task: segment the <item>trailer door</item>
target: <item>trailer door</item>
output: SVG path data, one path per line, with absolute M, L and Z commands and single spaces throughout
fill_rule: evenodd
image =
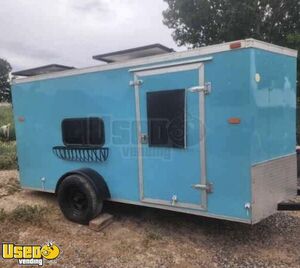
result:
M 156 205 L 171 206 L 178 208 L 198 209 L 207 210 L 207 193 L 211 190 L 206 180 L 205 137 L 204 133 L 205 119 L 205 97 L 207 88 L 204 82 L 204 63 L 194 63 L 192 64 L 178 64 L 144 68 L 132 70 L 134 79 L 131 83 L 135 89 L 138 145 L 139 180 L 140 198 L 141 202 L 151 203 Z

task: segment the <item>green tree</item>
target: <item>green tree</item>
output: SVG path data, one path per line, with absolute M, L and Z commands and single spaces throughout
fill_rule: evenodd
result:
M 12 69 L 10 64 L 5 60 L 0 58 L 0 102 L 11 102 L 11 94 L 10 77 L 10 73 Z
M 179 46 L 197 47 L 252 37 L 264 41 L 296 49 L 300 52 L 300 0 L 163 0 L 168 3 L 168 7 L 163 13 L 165 25 L 174 30 L 173 34 L 173 38 Z M 300 98 L 298 98 L 298 116 L 297 116 L 298 141 L 300 144 Z M 300 97 L 300 62 L 298 56 L 298 70 L 297 75 L 298 83 L 297 92 Z
M 293 43 L 288 42 L 289 35 L 300 34 L 300 0 L 163 0 L 168 3 L 168 9 L 163 12 L 164 22 L 169 28 L 174 29 L 173 36 L 178 45 L 186 45 L 192 47 L 196 47 L 251 37 L 281 45 L 289 45 L 293 47 Z
M 252 37 L 261 40 L 300 50 L 300 0 L 164 0 L 169 6 L 163 13 L 165 25 L 174 30 L 173 37 L 179 46 L 185 45 L 189 47 L 197 47 L 229 41 Z M 300 68 L 298 68 L 298 82 L 300 73 Z

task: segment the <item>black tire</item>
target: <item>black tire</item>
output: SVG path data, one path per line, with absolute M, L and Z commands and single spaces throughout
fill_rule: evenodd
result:
M 101 212 L 103 207 L 103 197 L 96 194 L 96 190 L 94 185 L 87 179 L 80 175 L 76 174 L 73 174 L 68 176 L 63 180 L 59 186 L 57 194 L 58 194 L 58 201 L 60 208 L 63 213 L 65 217 L 71 221 L 82 224 L 87 224 Z

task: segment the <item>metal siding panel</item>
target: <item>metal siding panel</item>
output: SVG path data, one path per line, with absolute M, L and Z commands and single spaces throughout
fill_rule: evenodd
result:
M 271 215 L 277 211 L 277 204 L 282 201 L 292 198 L 296 195 L 297 185 L 297 169 L 296 154 L 268 161 L 252 166 L 251 172 L 252 178 L 252 191 L 253 195 L 252 210 L 252 221 L 255 223 Z
M 295 153 L 296 137 L 296 59 L 290 57 L 256 49 L 251 49 L 250 53 L 251 61 L 250 79 L 251 83 L 250 99 L 252 103 L 253 128 L 251 142 L 251 165 L 261 162 Z M 260 80 L 258 83 L 255 79 L 256 74 L 260 74 Z
M 41 178 L 45 176 L 45 191 L 54 191 L 58 179 L 65 173 L 71 170 L 87 167 L 94 169 L 104 177 L 111 192 L 112 198 L 119 198 L 139 201 L 137 152 L 137 141 L 134 122 L 135 116 L 134 89 L 128 85 L 132 77 L 127 69 L 88 74 L 73 77 L 67 77 L 23 84 L 15 85 L 13 91 L 14 112 L 16 128 L 18 156 L 22 187 L 42 188 Z M 105 147 L 109 147 L 110 152 L 108 160 L 102 163 L 86 163 L 61 160 L 52 153 L 52 146 L 62 145 L 61 122 L 65 117 L 87 117 L 103 117 L 105 128 Z M 24 116 L 25 122 L 20 122 L 16 119 L 20 116 Z
M 212 92 L 206 96 L 206 126 L 205 124 L 207 144 L 206 148 L 207 154 L 207 180 L 213 184 L 213 193 L 208 195 L 208 211 L 215 214 L 230 216 L 246 219 L 250 218 L 245 208 L 245 203 L 251 202 L 250 151 L 249 153 L 251 132 L 253 131 L 253 124 L 251 110 L 249 76 L 250 69 L 249 60 L 249 50 L 237 50 L 215 55 L 212 61 L 205 63 L 205 82 L 212 82 Z M 228 119 L 232 117 L 240 117 L 241 123 L 237 125 L 228 124 Z

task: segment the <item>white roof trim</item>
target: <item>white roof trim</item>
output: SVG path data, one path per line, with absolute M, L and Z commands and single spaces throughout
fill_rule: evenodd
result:
M 297 57 L 298 56 L 298 52 L 299 51 L 288 48 L 280 46 L 265 42 L 253 39 L 246 39 L 245 42 L 246 42 L 245 47 L 251 47 L 260 49 L 276 53 L 281 54 L 282 54 L 293 57 Z
M 205 58 L 200 58 L 192 60 L 180 61 L 178 61 L 170 63 L 162 64 L 158 65 L 154 65 L 142 67 L 130 69 L 129 68 L 129 72 L 136 72 L 148 70 L 158 69 L 170 67 L 185 65 L 197 63 L 207 61 L 209 61 L 213 59 L 213 57 L 203 57 Z
M 208 55 L 210 54 L 232 50 L 230 48 L 230 44 L 238 42 L 241 42 L 241 48 L 251 48 L 249 47 L 257 48 L 268 51 L 293 57 L 297 57 L 298 52 L 295 50 L 271 44 L 253 39 L 246 39 L 244 40 L 234 41 L 220 44 L 197 48 L 181 52 L 175 52 L 159 55 L 141 58 L 127 61 L 107 64 L 79 69 L 75 69 L 58 72 L 54 73 L 44 74 L 32 77 L 26 78 L 14 79 L 13 84 L 17 84 L 30 82 L 54 78 L 58 78 L 82 74 L 115 69 L 131 67 L 136 67 L 140 65 L 144 65 L 161 62 L 174 60 L 178 60 L 191 57 Z

